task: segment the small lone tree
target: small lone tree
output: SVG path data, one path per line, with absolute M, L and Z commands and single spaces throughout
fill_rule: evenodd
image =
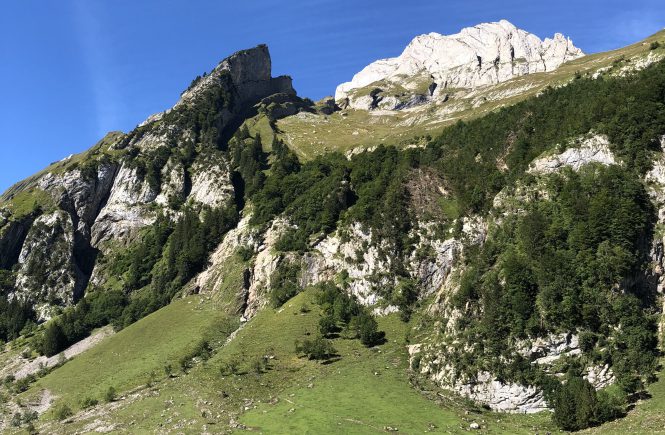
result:
M 560 387 L 555 399 L 553 419 L 556 424 L 561 428 L 565 430 L 572 431 L 580 430 L 588 427 L 596 422 L 597 397 L 594 387 L 586 380 L 579 376 L 573 375 L 569 375 L 566 382 Z
M 357 334 L 361 341 L 365 346 L 370 347 L 380 344 L 383 341 L 384 333 L 378 331 L 378 324 L 372 315 L 366 313 L 362 313 L 354 319 L 357 319 L 352 323 L 357 329 Z
M 43 354 L 48 357 L 55 355 L 65 348 L 67 339 L 59 323 L 54 321 L 48 324 L 43 336 L 42 349 Z

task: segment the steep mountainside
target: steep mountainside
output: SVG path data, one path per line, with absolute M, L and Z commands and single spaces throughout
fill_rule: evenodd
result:
M 504 22 L 484 24 L 449 37 L 433 34 L 416 38 L 401 57 L 374 64 L 341 89 L 349 99 L 363 87 L 389 87 L 430 76 L 433 92 L 418 107 L 392 107 L 390 113 L 424 116 L 419 122 L 430 123 L 455 101 L 485 98 L 467 118 L 431 136 L 408 137 L 393 114 L 381 113 L 395 147 L 375 142 L 383 127 L 370 121 L 379 108 L 342 109 L 331 100 L 315 103 L 297 96 L 288 77 L 271 78 L 271 59 L 265 45 L 236 53 L 193 82 L 172 108 L 149 118 L 130 133 L 111 133 L 87 152 L 57 163 L 6 191 L 0 204 L 0 338 L 9 342 L 0 358 L 4 395 L 2 429 L 37 426 L 47 433 L 106 431 L 223 432 L 248 428 L 300 431 L 337 424 L 351 431 L 456 431 L 479 428 L 494 432 L 529 432 L 531 428 L 577 430 L 621 417 L 655 379 L 660 354 L 665 197 L 665 65 L 662 33 L 621 51 L 573 59 L 582 53 L 561 36 L 543 41 Z M 338 145 L 334 122 L 358 122 L 357 143 Z M 322 146 L 308 154 L 293 139 L 295 125 Z M 436 88 L 466 87 L 446 100 Z M 360 399 L 372 404 L 377 413 L 364 412 Z M 528 415 L 491 414 L 480 405 L 495 411 Z M 489 67 L 481 60 L 496 55 Z

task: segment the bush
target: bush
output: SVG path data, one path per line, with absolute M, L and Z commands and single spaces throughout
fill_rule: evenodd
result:
M 579 334 L 579 346 L 581 350 L 585 353 L 589 353 L 594 347 L 596 343 L 597 337 L 595 334 L 589 331 L 584 331 Z
M 661 42 L 655 41 L 650 44 L 650 50 L 654 50 L 658 49 L 661 45 L 660 43 Z
M 254 254 L 254 250 L 246 246 L 240 246 L 236 251 L 236 255 L 244 262 L 248 261 L 252 258 Z
M 22 423 L 22 416 L 20 412 L 17 412 L 13 414 L 11 421 L 11 425 L 15 427 L 20 427 Z
M 109 386 L 109 387 L 104 394 L 103 399 L 104 397 L 104 401 L 108 403 L 112 402 L 116 400 L 116 396 L 117 394 L 115 389 L 113 386 Z
M 298 293 L 300 289 L 297 278 L 300 271 L 300 265 L 284 260 L 277 267 L 271 277 L 271 292 L 270 297 L 273 307 L 278 308 Z
M 256 374 L 260 374 L 264 372 L 268 369 L 268 358 L 264 356 L 263 356 L 255 358 L 252 362 L 252 369 Z
M 565 430 L 572 431 L 580 430 L 588 427 L 595 422 L 595 410 L 597 403 L 596 391 L 590 383 L 579 376 L 569 376 L 566 382 L 559 389 L 554 404 L 554 409 L 553 420 L 559 427 Z
M 561 428 L 570 431 L 576 431 L 620 417 L 623 412 L 623 400 L 604 391 L 597 392 L 589 382 L 576 374 L 569 373 L 565 382 L 555 391 L 553 421 Z
M 332 315 L 329 314 L 322 317 L 319 322 L 319 330 L 321 335 L 325 337 L 338 331 L 337 325 L 335 319 Z
M 363 312 L 362 314 L 352 319 L 352 325 L 361 341 L 365 346 L 370 347 L 382 344 L 386 333 L 378 331 L 378 324 L 372 315 Z
M 23 421 L 24 423 L 29 424 L 34 421 L 38 419 L 38 414 L 36 411 L 32 411 L 26 410 L 23 415 Z
M 295 347 L 296 353 L 303 354 L 310 360 L 325 360 L 330 358 L 335 355 L 336 351 L 331 342 L 323 337 L 317 337 L 312 340 L 305 339 L 302 343 L 296 341 Z
M 392 302 L 400 309 L 400 317 L 403 322 L 409 322 L 413 310 L 413 304 L 417 301 L 418 291 L 415 282 L 410 279 L 401 279 L 398 283 L 392 294 Z
M 50 357 L 65 349 L 68 341 L 58 321 L 52 321 L 47 326 L 43 336 L 42 347 L 41 351 L 45 356 Z
M 58 405 L 54 410 L 54 415 L 57 420 L 63 420 L 73 415 L 73 411 L 71 409 L 68 405 L 63 403 L 63 404 Z
M 32 383 L 36 380 L 34 374 L 30 374 L 28 375 L 15 381 L 13 385 L 13 387 L 14 391 L 19 393 L 27 391 L 31 383 Z
M 290 229 L 282 235 L 276 243 L 274 248 L 278 251 L 283 252 L 303 252 L 307 250 L 307 235 L 305 232 L 296 230 L 294 229 Z
M 82 409 L 85 409 L 93 407 L 97 405 L 98 404 L 98 400 L 90 397 L 85 397 L 85 398 L 81 400 L 80 405 Z
M 235 359 L 231 359 L 221 363 L 220 369 L 220 374 L 223 376 L 237 375 L 239 372 L 239 362 Z

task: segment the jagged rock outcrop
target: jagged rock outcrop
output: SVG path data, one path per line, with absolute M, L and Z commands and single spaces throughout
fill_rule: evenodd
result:
M 581 143 L 577 146 L 572 146 L 561 153 L 556 155 L 542 157 L 532 162 L 529 171 L 533 173 L 550 173 L 559 171 L 564 167 L 569 167 L 577 172 L 582 166 L 592 163 L 597 163 L 605 165 L 613 165 L 618 163 L 609 147 L 609 142 L 606 136 L 592 134 L 588 137 L 579 139 Z
M 116 175 L 117 165 L 112 163 L 101 163 L 95 173 L 90 175 L 84 175 L 81 170 L 77 169 L 60 174 L 47 173 L 38 181 L 38 187 L 51 195 L 60 208 L 67 211 L 74 217 L 77 231 L 89 237 L 91 227 L 94 223 L 100 209 L 106 200 Z
M 219 154 L 209 154 L 211 155 L 200 156 L 193 164 L 191 170 L 193 174 L 191 182 L 191 190 L 189 194 L 189 200 L 195 203 L 207 205 L 213 207 L 219 207 L 229 202 L 233 198 L 234 190 L 231 179 L 231 171 L 229 167 L 229 162 Z
M 118 241 L 127 240 L 130 235 L 135 234 L 136 230 L 153 222 L 155 217 L 147 209 L 147 204 L 156 200 L 158 193 L 144 180 L 139 177 L 136 169 L 125 163 L 120 168 L 112 186 L 108 200 L 100 212 L 92 228 L 92 245 L 99 247 L 105 241 L 112 239 Z
M 106 240 L 128 241 L 141 228 L 154 222 L 155 213 L 150 206 L 153 202 L 167 208 L 172 203 L 190 202 L 214 206 L 226 203 L 233 193 L 228 160 L 219 153 L 209 152 L 195 159 L 190 169 L 183 167 L 178 161 L 170 159 L 161 171 L 160 186 L 150 185 L 131 162 L 127 161 L 120 167 L 107 202 L 95 222 L 92 233 L 93 245 L 102 249 Z M 221 89 L 225 94 L 227 103 L 220 111 L 216 130 L 228 138 L 260 101 L 276 93 L 290 98 L 296 95 L 289 76 L 271 78 L 271 59 L 267 46 L 261 45 L 252 49 L 240 51 L 222 61 L 213 71 L 197 81 L 183 93 L 173 108 L 163 113 L 154 115 L 143 123 L 141 133 L 117 145 L 123 149 L 136 148 L 141 153 L 148 153 L 162 147 L 171 148 L 194 140 L 193 132 L 179 125 L 169 123 L 166 115 L 175 110 L 195 109 L 211 90 Z
M 539 365 L 550 365 L 564 356 L 576 356 L 582 353 L 579 347 L 579 336 L 572 334 L 551 334 L 545 337 L 540 337 L 532 341 L 522 343 L 517 346 L 517 350 L 519 354 Z
M 453 365 L 449 363 L 444 355 L 437 350 L 439 345 L 427 342 L 408 346 L 411 368 L 431 378 L 441 387 L 483 404 L 496 411 L 514 413 L 537 413 L 551 408 L 544 398 L 543 392 L 534 386 L 501 380 L 488 371 L 480 371 L 473 376 L 460 374 Z M 524 358 L 552 373 L 556 361 L 563 357 L 577 358 L 581 353 L 578 335 L 570 334 L 553 334 L 530 341 L 515 344 L 516 351 Z M 609 365 L 586 367 L 584 376 L 597 390 L 613 384 L 616 380 Z M 559 373 L 562 377 L 565 373 Z
M 271 73 L 271 59 L 267 45 L 260 45 L 254 48 L 240 51 L 225 59 L 210 73 L 189 89 L 184 92 L 175 107 L 185 104 L 195 103 L 197 96 L 201 95 L 207 89 L 213 86 L 219 86 L 225 73 L 228 73 L 237 93 L 238 100 L 234 103 L 240 108 L 253 105 L 269 95 L 280 93 L 296 95 L 292 87 L 291 78 L 287 76 L 272 78 Z
M 377 96 L 383 85 L 392 90 L 399 90 L 413 96 L 418 95 L 415 102 L 430 97 L 445 97 L 449 89 L 468 88 L 499 83 L 515 77 L 538 72 L 552 71 L 565 62 L 583 56 L 582 51 L 573 45 L 571 40 L 558 33 L 551 39 L 540 40 L 537 36 L 517 28 L 505 19 L 499 22 L 487 23 L 463 29 L 458 34 L 448 35 L 432 33 L 415 37 L 399 57 L 379 60 L 369 65 L 354 76 L 352 80 L 338 86 L 335 93 L 335 99 L 345 105 L 355 108 L 371 109 L 379 107 Z M 391 100 L 385 108 L 410 108 L 414 102 L 403 104 Z M 375 88 L 369 95 L 357 90 Z
M 9 269 L 17 262 L 25 239 L 35 217 L 30 215 L 17 220 L 10 220 L 10 213 L 6 210 L 0 210 L 0 268 L 5 269 Z
M 48 318 L 48 305 L 69 305 L 81 294 L 80 279 L 81 272 L 78 268 L 74 258 L 74 226 L 70 215 L 61 209 L 52 213 L 43 215 L 36 219 L 29 232 L 24 243 L 18 260 L 19 268 L 16 281 L 16 292 L 9 297 L 15 297 L 21 300 L 30 301 L 36 304 L 41 318 Z

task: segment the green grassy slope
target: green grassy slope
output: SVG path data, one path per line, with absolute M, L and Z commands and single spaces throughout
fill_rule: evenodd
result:
M 193 342 L 204 335 L 219 322 L 225 318 L 224 314 L 213 310 L 201 297 L 193 297 L 185 300 L 179 300 L 133 324 L 36 382 L 28 394 L 47 389 L 58 398 L 58 402 L 64 402 L 74 409 L 78 408 L 80 400 L 87 397 L 100 399 L 109 386 L 113 386 L 118 392 L 123 392 L 145 384 L 153 371 L 162 375 L 165 364 L 170 364 L 175 368 L 178 364 L 178 359 L 186 352 Z
M 151 433 L 155 431 L 187 433 L 239 431 L 249 430 L 260 433 L 381 433 L 396 427 L 400 433 L 463 433 L 473 421 L 481 425 L 480 433 L 527 433 L 555 431 L 548 414 L 510 415 L 487 412 L 430 386 L 421 392 L 411 385 L 407 368 L 406 337 L 411 325 L 402 323 L 395 315 L 380 318 L 380 328 L 386 332 L 387 342 L 376 349 L 367 349 L 357 340 L 337 338 L 332 341 L 340 357 L 326 364 L 300 358 L 294 351 L 294 341 L 316 334 L 320 311 L 315 302 L 315 290 L 310 289 L 295 297 L 279 310 L 266 309 L 240 329 L 227 344 L 223 338 L 225 314 L 217 309 L 214 301 L 198 296 L 179 300 L 118 333 L 39 380 L 22 396 L 25 402 L 47 389 L 55 396 L 54 409 L 66 402 L 77 414 L 63 422 L 56 421 L 53 411 L 46 413 L 37 424 L 38 430 L 48 433 L 90 432 L 102 427 L 120 433 Z M 600 433 L 651 433 L 665 430 L 665 381 L 659 381 L 650 387 L 652 398 L 639 404 L 626 418 L 591 430 Z M 198 338 L 212 333 L 219 339 L 211 359 L 199 362 L 184 374 L 178 367 L 178 360 Z M 101 398 L 110 384 L 119 391 L 119 400 L 109 404 L 101 403 L 88 411 L 80 411 L 80 400 L 86 397 Z M 267 370 L 257 374 L 252 365 L 264 355 L 272 356 Z M 237 375 L 219 371 L 230 361 L 238 361 Z M 162 368 L 167 364 L 172 364 L 174 375 L 168 378 Z
M 408 376 L 405 336 L 410 326 L 391 316 L 380 319 L 380 327 L 386 331 L 388 342 L 377 349 L 367 349 L 357 340 L 338 338 L 333 341 L 340 357 L 327 364 L 305 360 L 294 353 L 294 342 L 316 333 L 320 313 L 314 299 L 315 291 L 310 289 L 295 297 L 279 310 L 266 309 L 239 330 L 233 339 L 218 348 L 207 361 L 200 361 L 185 374 L 178 369 L 177 360 L 197 338 L 211 331 L 220 331 L 224 315 L 213 308 L 214 303 L 197 296 L 179 300 L 122 331 L 41 379 L 23 397 L 35 397 L 47 388 L 56 397 L 54 408 L 66 402 L 77 414 L 63 423 L 56 420 L 52 412 L 46 413 L 37 425 L 42 432 L 67 433 L 109 428 L 121 433 L 179 432 L 183 433 L 220 432 L 243 427 L 262 433 L 378 433 L 391 426 L 403 433 L 431 432 L 435 433 L 464 432 L 472 421 L 481 424 L 485 433 L 528 433 L 535 429 L 552 430 L 548 415 L 525 416 L 502 415 L 481 411 L 441 392 L 420 393 L 410 385 Z M 118 390 L 120 398 L 111 404 L 102 403 L 93 409 L 80 411 L 80 400 L 86 397 L 100 398 L 110 384 Z M 271 355 L 268 369 L 261 373 L 254 371 L 253 363 L 264 355 Z M 238 374 L 221 373 L 220 368 L 230 361 L 238 361 Z M 163 365 L 173 364 L 175 376 L 168 377 L 164 374 Z M 156 374 L 148 386 L 151 371 Z

